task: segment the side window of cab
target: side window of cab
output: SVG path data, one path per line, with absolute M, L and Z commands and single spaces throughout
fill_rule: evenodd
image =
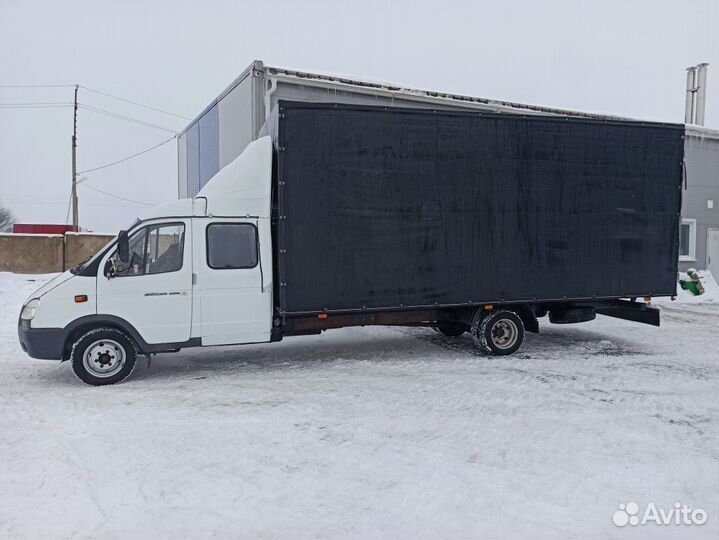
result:
M 207 226 L 206 232 L 207 238 L 207 264 L 209 268 L 217 270 L 232 269 L 247 269 L 254 268 L 258 263 L 258 243 L 257 230 L 254 225 L 245 223 L 214 223 Z
M 117 250 L 112 256 L 116 276 L 133 276 L 155 274 L 178 271 L 182 268 L 184 250 L 185 226 L 181 223 L 151 225 L 138 230 L 129 237 L 129 259 L 127 263 L 120 261 Z

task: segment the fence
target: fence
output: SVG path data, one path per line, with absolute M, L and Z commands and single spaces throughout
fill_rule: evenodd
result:
M 69 232 L 62 235 L 48 235 L 0 233 L 0 271 L 19 273 L 50 273 L 61 272 L 74 266 L 96 253 L 110 241 L 115 236 L 90 233 L 75 233 Z

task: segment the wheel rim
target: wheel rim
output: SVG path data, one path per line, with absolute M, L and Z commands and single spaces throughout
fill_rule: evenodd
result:
M 491 338 L 493 345 L 499 349 L 508 349 L 515 345 L 517 341 L 519 333 L 517 326 L 514 321 L 507 319 L 503 319 L 493 324 L 491 331 Z
M 94 376 L 101 378 L 105 378 L 113 376 L 121 370 L 125 364 L 126 358 L 124 347 L 114 340 L 108 339 L 104 339 L 93 342 L 87 349 L 83 357 L 83 364 L 86 370 Z

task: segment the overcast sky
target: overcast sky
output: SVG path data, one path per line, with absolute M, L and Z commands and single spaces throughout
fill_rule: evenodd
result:
M 255 58 L 276 66 L 325 72 L 348 73 L 419 88 L 655 120 L 683 122 L 685 67 L 709 61 L 707 127 L 719 128 L 719 1 L 610 0 L 421 2 L 250 1 L 44 1 L 0 0 L 0 85 L 31 85 L 78 84 L 193 118 Z M 72 108 L 0 108 L 0 201 L 12 208 L 23 222 L 65 223 L 70 192 Z M 115 232 L 142 212 L 142 206 L 103 195 L 91 187 L 140 202 L 155 203 L 177 198 L 176 145 L 172 142 L 139 158 L 93 173 L 79 186 L 81 226 L 94 230 Z M 187 122 L 80 89 L 80 103 L 128 116 L 172 130 L 166 131 L 131 123 L 82 109 L 78 121 L 78 170 L 84 170 L 113 161 L 156 144 L 184 128 Z M 0 104 L 62 102 L 72 101 L 72 88 L 0 89 Z

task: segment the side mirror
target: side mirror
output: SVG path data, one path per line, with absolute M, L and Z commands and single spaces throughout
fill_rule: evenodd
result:
M 114 263 L 112 259 L 108 259 L 105 264 L 104 266 L 103 273 L 105 277 L 109 279 L 115 277 L 116 275 L 116 269 Z
M 117 247 L 118 255 L 121 262 L 125 263 L 129 263 L 129 245 L 128 234 L 126 230 L 121 230 L 118 235 Z

